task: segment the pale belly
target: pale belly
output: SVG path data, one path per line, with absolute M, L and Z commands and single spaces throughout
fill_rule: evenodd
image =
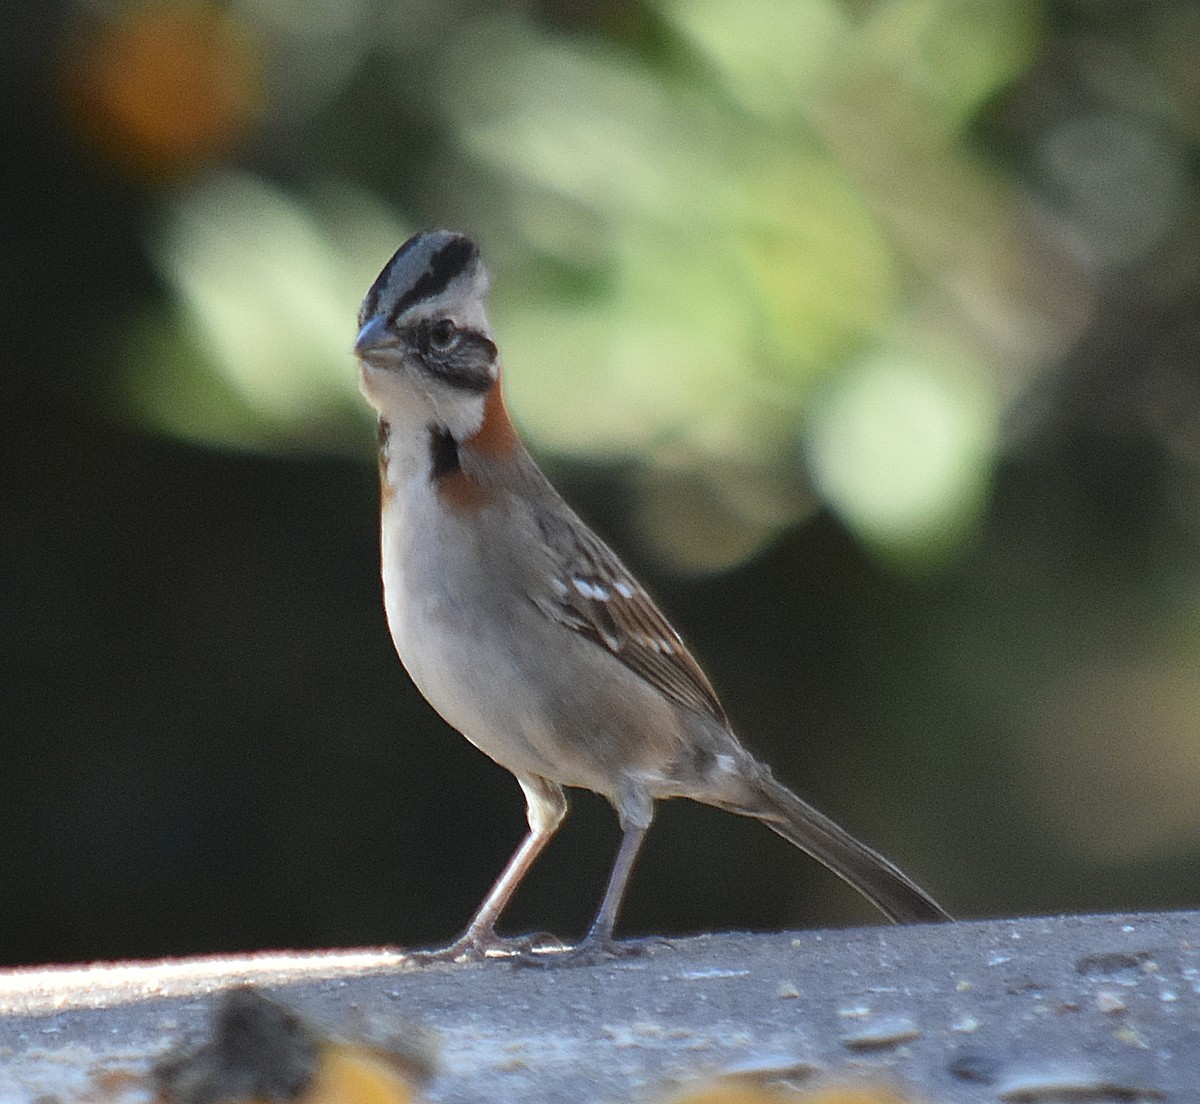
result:
M 385 525 L 382 551 L 386 615 L 396 648 L 416 686 L 444 719 L 484 753 L 517 776 L 539 776 L 566 786 L 586 787 L 620 804 L 620 795 L 631 787 L 669 793 L 660 783 L 669 774 L 684 739 L 681 715 L 659 693 L 593 641 L 554 621 L 530 600 L 510 571 L 495 570 L 496 558 L 505 552 L 494 546 L 470 547 L 480 534 L 474 526 L 458 527 L 443 514 L 418 507 L 400 524 Z M 424 524 L 439 527 L 435 539 L 412 539 Z
M 518 776 L 538 776 L 608 794 L 612 786 L 603 769 L 565 728 L 587 723 L 565 721 L 564 696 L 547 690 L 524 618 L 540 616 L 526 600 L 498 594 L 493 585 L 443 558 L 452 543 L 437 542 L 443 557 L 435 561 L 410 547 L 399 546 L 383 539 L 383 574 L 386 617 L 396 649 L 410 677 L 435 710 L 469 741 L 502 766 Z

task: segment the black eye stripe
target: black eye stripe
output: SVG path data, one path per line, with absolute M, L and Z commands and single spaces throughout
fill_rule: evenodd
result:
M 483 333 L 477 330 L 463 327 L 453 329 L 453 348 L 448 355 L 453 356 L 461 355 L 461 351 L 469 351 L 474 355 L 482 355 L 490 360 L 495 358 L 497 351 L 495 344 Z M 448 320 L 440 319 L 435 321 L 423 321 L 417 323 L 407 330 L 411 344 L 417 352 L 426 357 L 436 358 L 447 354 L 439 345 L 435 337 L 435 331 Z
M 416 334 L 416 350 L 427 373 L 457 388 L 479 394 L 489 389 L 496 380 L 492 373 L 492 366 L 496 360 L 496 344 L 476 330 L 460 330 L 453 348 L 444 353 L 431 348 L 427 328 L 424 335 Z
M 456 340 L 449 349 L 442 350 L 435 347 L 430 340 L 430 329 L 438 323 L 425 321 L 405 331 L 410 349 L 419 359 L 426 373 L 452 386 L 474 393 L 485 393 L 495 381 L 492 367 L 497 357 L 497 346 L 484 334 L 472 329 L 461 329 L 456 332 Z

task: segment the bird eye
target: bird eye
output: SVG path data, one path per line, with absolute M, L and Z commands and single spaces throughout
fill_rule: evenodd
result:
M 444 318 L 433 323 L 429 330 L 429 340 L 432 348 L 439 351 L 447 351 L 455 344 L 458 334 L 457 328 L 452 320 Z

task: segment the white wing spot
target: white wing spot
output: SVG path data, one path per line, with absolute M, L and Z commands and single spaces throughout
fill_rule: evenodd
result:
M 581 596 L 596 601 L 605 602 L 610 600 L 611 596 L 608 590 L 600 584 L 594 584 L 590 580 L 580 577 L 573 577 L 572 582 L 575 588 Z
M 628 600 L 634 598 L 634 589 L 627 583 L 622 580 L 618 580 L 615 584 L 615 588 L 620 596 Z

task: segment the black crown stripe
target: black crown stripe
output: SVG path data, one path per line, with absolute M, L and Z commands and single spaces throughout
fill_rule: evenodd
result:
M 378 304 L 383 290 L 389 283 L 392 271 L 397 264 L 423 237 L 423 233 L 417 233 L 408 238 L 388 261 L 370 288 L 362 307 L 360 314 L 360 326 L 367 319 L 374 316 L 378 308 Z
M 461 236 L 454 238 L 435 253 L 430 259 L 427 269 L 405 293 L 399 297 L 389 319 L 394 322 L 406 311 L 415 304 L 438 295 L 475 260 L 478 251 L 476 245 L 469 239 Z

